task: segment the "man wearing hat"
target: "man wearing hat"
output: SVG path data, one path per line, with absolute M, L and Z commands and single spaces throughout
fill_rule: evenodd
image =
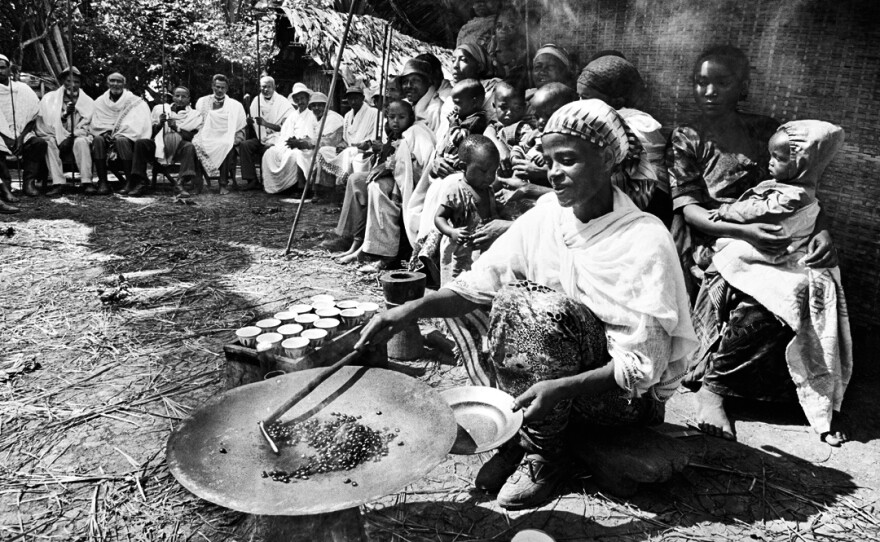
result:
M 241 158 L 241 172 L 242 178 L 246 183 L 244 190 L 252 190 L 259 187 L 256 171 L 255 162 L 260 160 L 265 151 L 277 141 L 278 135 L 285 120 L 293 111 L 293 106 L 290 101 L 277 93 L 274 78 L 265 76 L 260 79 L 260 93 L 250 105 L 249 110 L 248 123 L 253 125 L 258 137 L 245 140 L 239 147 Z
M 92 143 L 92 156 L 99 182 L 97 189 L 90 186 L 85 189 L 86 194 L 106 195 L 112 193 L 107 180 L 107 163 L 116 159 L 121 162 L 123 172 L 126 178 L 131 175 L 134 141 L 151 137 L 152 124 L 150 108 L 144 100 L 130 92 L 126 87 L 126 79 L 121 73 L 115 72 L 107 77 L 108 90 L 95 100 L 95 107 L 90 126 L 90 130 L 93 136 Z
M 438 94 L 436 89 L 432 83 L 434 74 L 431 66 L 428 62 L 414 58 L 407 61 L 401 74 L 402 90 L 405 98 L 413 107 L 418 121 L 425 122 L 432 132 L 436 133 L 441 121 L 441 110 L 443 103 Z
M 17 202 L 11 191 L 11 176 L 7 164 L 7 158 L 11 155 L 16 155 L 21 161 L 22 177 L 25 194 L 29 196 L 38 195 L 34 186 L 35 180 L 40 173 L 40 166 L 43 162 L 45 153 L 45 143 L 34 137 L 33 132 L 39 108 L 39 99 L 27 84 L 10 80 L 11 61 L 4 55 L 0 55 L 0 181 L 0 212 L 5 214 L 19 212 L 18 208 L 8 204 Z
M 338 113 L 329 110 L 320 141 L 317 141 L 318 132 L 328 98 L 324 93 L 314 92 L 309 96 L 308 111 L 300 113 L 294 124 L 286 122 L 279 137 L 279 143 L 265 153 L 263 160 L 264 182 L 265 191 L 269 193 L 277 193 L 303 182 L 310 169 L 314 145 L 335 147 L 342 139 L 343 119 Z
M 349 175 L 354 171 L 365 172 L 370 168 L 367 161 L 363 156 L 363 152 L 371 148 L 371 140 L 377 138 L 376 127 L 378 111 L 365 103 L 364 88 L 362 84 L 356 82 L 346 90 L 346 99 L 351 109 L 344 115 L 343 124 L 342 141 L 335 147 L 322 147 L 319 152 L 319 164 L 324 172 L 335 177 L 336 184 L 345 186 Z
M 80 90 L 81 82 L 81 72 L 75 67 L 63 70 L 59 76 L 59 81 L 63 86 L 44 95 L 40 102 L 39 113 L 36 126 L 36 135 L 46 143 L 46 161 L 53 186 L 46 195 L 51 196 L 60 195 L 66 183 L 63 172 L 61 153 L 72 153 L 83 183 L 92 183 L 92 168 L 90 123 L 94 110 L 94 101 L 84 92 Z

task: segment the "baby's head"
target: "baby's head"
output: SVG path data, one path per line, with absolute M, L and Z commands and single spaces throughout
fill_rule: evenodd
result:
M 494 105 L 497 118 L 502 125 L 509 126 L 521 120 L 525 116 L 526 110 L 526 104 L 524 92 L 521 88 L 518 89 L 506 82 L 502 81 L 497 84 L 494 91 Z
M 386 116 L 387 130 L 394 140 L 398 138 L 415 123 L 415 114 L 412 105 L 405 101 L 400 99 L 393 100 L 388 103 Z
M 469 185 L 475 188 L 484 188 L 491 185 L 495 180 L 500 160 L 499 153 L 493 141 L 483 135 L 471 134 L 460 145 L 458 151 L 458 157 L 464 168 L 464 178 Z
M 797 173 L 796 165 L 791 156 L 791 148 L 788 134 L 783 130 L 779 130 L 773 134 L 768 143 L 768 148 L 770 155 L 770 159 L 768 168 L 770 176 L 779 181 L 787 181 L 793 179 Z
M 452 90 L 451 96 L 457 112 L 458 117 L 462 120 L 475 113 L 481 109 L 485 99 L 485 90 L 482 84 L 478 81 L 474 79 L 466 79 L 457 83 Z
M 578 95 L 573 89 L 561 83 L 548 83 L 537 90 L 532 98 L 532 104 L 535 112 L 536 122 L 536 128 L 541 132 L 544 128 L 548 120 L 558 109 L 567 104 L 578 100 Z

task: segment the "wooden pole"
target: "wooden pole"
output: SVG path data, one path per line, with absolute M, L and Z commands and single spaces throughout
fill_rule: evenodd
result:
M 387 75 L 386 69 L 386 65 L 389 46 L 389 41 L 390 23 L 386 23 L 383 38 L 382 61 L 380 68 L 379 95 L 383 102 L 382 107 L 377 113 L 375 131 L 375 139 L 380 140 L 380 133 L 382 116 L 383 116 L 382 112 L 385 108 L 384 99 Z
M 358 4 L 358 0 L 352 0 L 340 44 L 336 60 L 328 98 L 317 134 L 315 144 L 309 169 L 305 182 L 303 190 L 297 209 L 284 253 L 285 256 L 289 254 L 305 199 L 306 191 L 307 191 L 315 170 L 320 143 L 327 118 L 330 105 L 337 83 L 341 64 L 350 29 L 356 5 Z
M 261 132 L 262 115 L 261 112 L 261 97 L 262 93 L 261 82 L 261 64 L 260 41 L 260 19 L 258 14 L 255 18 L 256 20 L 256 64 L 258 80 L 258 87 L 259 87 L 257 96 L 258 116 L 261 120 L 257 125 L 257 139 L 262 145 Z
M 69 20 L 68 23 L 68 45 L 67 49 L 68 59 L 68 65 L 69 73 L 68 77 L 72 78 L 74 76 L 73 71 L 73 40 L 72 42 L 73 34 L 73 12 L 70 4 L 70 0 L 67 0 L 67 8 Z M 75 140 L 75 110 L 70 117 L 70 134 Z M 74 167 L 72 178 L 75 183 L 76 180 L 76 173 Z M 88 180 L 90 183 L 91 179 Z

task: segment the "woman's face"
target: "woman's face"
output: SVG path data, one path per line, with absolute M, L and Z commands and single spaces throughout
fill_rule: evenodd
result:
M 456 49 L 453 54 L 453 79 L 455 83 L 467 79 L 478 79 L 480 74 L 479 71 L 480 67 L 476 60 L 472 56 L 462 49 Z
M 694 74 L 694 97 L 703 114 L 712 117 L 728 114 L 736 110 L 737 105 L 747 87 L 747 82 L 740 78 L 735 71 L 723 63 L 712 59 L 707 59 L 698 66 Z
M 548 169 L 548 178 L 561 206 L 566 207 L 574 207 L 587 203 L 603 190 L 610 188 L 610 178 L 606 173 L 605 151 L 597 146 L 577 137 L 554 133 L 542 137 L 544 156 Z
M 564 65 L 560 60 L 553 56 L 545 53 L 537 56 L 534 61 L 533 66 L 533 77 L 536 87 L 539 88 L 545 84 L 553 82 L 566 83 L 569 76 L 569 74 Z
M 418 74 L 413 73 L 403 78 L 402 90 L 407 100 L 414 105 L 426 94 L 430 85 L 426 78 Z

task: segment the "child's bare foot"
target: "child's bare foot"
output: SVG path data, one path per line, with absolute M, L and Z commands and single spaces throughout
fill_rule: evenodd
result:
M 833 412 L 830 431 L 822 434 L 820 437 L 821 440 L 830 446 L 835 447 L 840 447 L 841 445 L 849 440 L 847 433 L 846 421 L 840 412 Z
M 728 417 L 724 408 L 724 398 L 721 396 L 710 391 L 704 386 L 696 393 L 697 407 L 697 420 L 699 430 L 709 435 L 735 441 L 736 437 L 733 426 Z

